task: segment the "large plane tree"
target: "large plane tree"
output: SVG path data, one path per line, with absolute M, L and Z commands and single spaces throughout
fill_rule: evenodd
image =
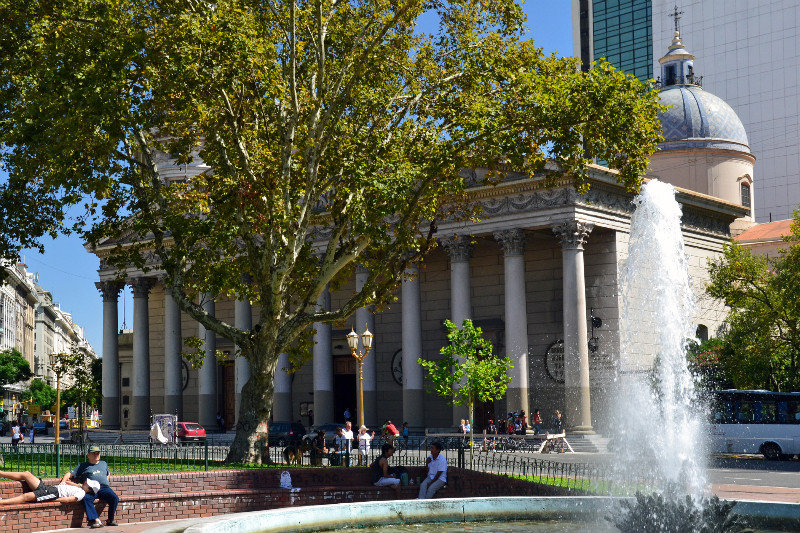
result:
M 0 0 L 0 158 L 8 177 L 0 191 L 0 254 L 12 257 L 23 247 L 42 247 L 40 237 L 74 231 L 91 244 L 120 242 L 104 260 L 122 270 L 157 268 L 165 273 L 165 285 L 181 309 L 207 328 L 232 341 L 251 366 L 251 377 L 244 387 L 231 461 L 260 462 L 259 442 L 266 434 L 278 355 L 303 340 L 314 322 L 339 321 L 363 306 L 388 302 L 407 264 L 423 257 L 435 244 L 436 223 L 445 216 L 471 216 L 463 207 L 465 186 L 460 169 L 485 167 L 490 180 L 502 179 L 503 171 L 535 172 L 549 157 L 578 188 L 586 189 L 587 164 L 597 157 L 619 171 L 619 180 L 634 190 L 660 137 L 655 91 L 605 64 L 581 73 L 576 59 L 544 56 L 524 35 L 524 16 L 515 0 L 87 0 Z M 201 293 L 248 299 L 260 309 L 258 323 L 245 332 L 205 312 L 197 301 Z M 365 286 L 335 309 L 320 311 L 315 303 L 326 286 L 335 288 L 350 277 L 357 261 L 371 271 Z M 156 171 L 163 153 L 183 165 L 198 156 L 211 170 L 184 180 L 166 181 Z

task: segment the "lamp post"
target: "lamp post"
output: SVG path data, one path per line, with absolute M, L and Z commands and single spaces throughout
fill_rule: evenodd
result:
M 362 353 L 358 348 L 359 335 L 352 328 L 351 331 L 347 336 L 347 341 L 351 351 L 352 356 L 356 359 L 357 363 L 358 378 L 357 383 L 358 399 L 357 397 L 358 420 L 359 427 L 364 425 L 363 379 L 363 361 L 370 351 L 373 339 L 373 335 L 367 328 L 361 336 L 362 345 L 365 347 Z
M 62 376 L 68 371 L 69 364 L 67 354 L 59 353 L 51 353 L 49 357 L 50 366 L 56 377 L 56 390 L 57 394 L 56 403 L 56 417 L 54 425 L 56 464 L 56 476 L 60 478 L 60 455 L 59 451 L 60 441 L 60 385 Z

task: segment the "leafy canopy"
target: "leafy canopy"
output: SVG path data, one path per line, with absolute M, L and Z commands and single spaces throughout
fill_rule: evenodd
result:
M 0 386 L 11 384 L 30 379 L 33 375 L 29 364 L 22 355 L 16 348 L 7 349 L 0 352 Z
M 507 170 L 531 173 L 542 168 L 548 155 L 560 174 L 585 190 L 587 166 L 594 157 L 608 161 L 626 187 L 636 188 L 660 137 L 657 92 L 604 63 L 583 74 L 575 58 L 544 57 L 538 47 L 522 38 L 524 17 L 515 0 L 476 2 L 469 0 L 73 0 L 0 0 L 0 160 L 9 177 L 0 187 L 0 256 L 14 256 L 23 247 L 42 247 L 41 237 L 75 230 L 95 249 L 106 267 L 125 272 L 158 269 L 178 306 L 206 327 L 234 343 L 251 364 L 251 380 L 243 389 L 242 420 L 233 450 L 240 450 L 246 433 L 250 450 L 269 416 L 273 372 L 280 352 L 307 353 L 308 330 L 314 322 L 340 322 L 359 308 L 388 303 L 407 265 L 424 257 L 434 245 L 438 220 L 475 215 L 465 204 L 463 168 L 489 168 L 488 181 L 501 180 Z M 202 310 L 200 294 L 244 298 L 259 307 L 257 325 L 242 330 Z M 317 309 L 317 300 L 327 287 L 335 290 L 351 279 L 357 261 L 371 272 L 363 288 L 330 310 Z M 417 21 L 425 14 L 438 22 L 431 34 L 417 32 Z
M 21 401 L 33 400 L 33 403 L 39 406 L 44 410 L 52 409 L 56 402 L 57 391 L 40 378 L 36 378 L 31 381 L 28 390 L 21 395 Z
M 750 250 L 735 243 L 725 246 L 722 258 L 709 263 L 711 281 L 706 289 L 710 295 L 723 300 L 730 310 L 727 320 L 727 332 L 723 337 L 724 346 L 720 353 L 720 364 L 728 377 L 737 388 L 758 388 L 781 391 L 799 390 L 800 378 L 798 374 L 798 358 L 800 354 L 800 253 L 800 215 L 796 212 L 791 227 L 791 234 L 783 238 L 787 246 L 774 258 L 753 254 Z
M 511 379 L 507 372 L 513 367 L 509 357 L 501 357 L 494 354 L 492 344 L 484 338 L 480 327 L 476 327 L 470 319 L 465 319 L 460 329 L 450 320 L 445 320 L 445 325 L 448 330 L 448 344 L 440 349 L 441 358 L 437 361 L 418 360 L 419 364 L 428 372 L 428 377 L 432 385 L 432 391 L 448 400 L 455 405 L 475 405 L 476 403 L 493 401 L 504 397 Z

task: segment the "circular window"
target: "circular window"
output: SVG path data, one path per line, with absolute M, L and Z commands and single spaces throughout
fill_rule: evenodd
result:
M 563 340 L 557 340 L 548 347 L 545 356 L 546 370 L 549 376 L 555 381 L 559 383 L 565 383 L 564 372 L 564 344 Z
M 402 386 L 403 373 L 402 364 L 402 350 L 398 349 L 394 354 L 391 361 L 391 367 L 392 377 L 396 384 Z

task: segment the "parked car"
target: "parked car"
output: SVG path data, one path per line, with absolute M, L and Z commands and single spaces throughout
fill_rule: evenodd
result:
M 336 428 L 344 428 L 344 424 L 328 423 L 314 426 L 310 428 L 303 438 L 303 441 L 310 443 L 316 437 L 319 430 L 324 430 L 325 432 L 326 442 L 330 443 L 334 441 L 336 436 Z
M 193 422 L 177 422 L 176 431 L 176 436 L 179 442 L 193 442 L 204 443 L 206 440 L 206 431 L 199 423 Z
M 36 422 L 33 424 L 34 430 L 36 435 L 47 435 L 48 431 L 47 424 L 44 422 Z
M 302 424 L 291 422 L 271 422 L 268 428 L 268 438 L 271 445 L 284 446 L 289 443 L 295 443 L 300 442 L 306 433 L 306 431 Z

